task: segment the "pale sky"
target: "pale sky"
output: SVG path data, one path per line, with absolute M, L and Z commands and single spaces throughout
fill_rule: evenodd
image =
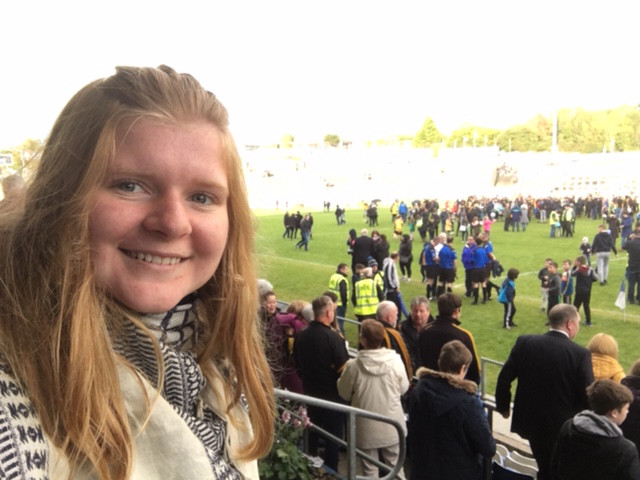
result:
M 467 122 L 497 129 L 524 122 L 538 113 L 549 115 L 558 107 L 610 108 L 640 104 L 637 26 L 640 10 L 638 1 L 489 0 L 337 1 L 271 0 L 267 1 L 131 0 L 92 1 L 52 0 L 2 1 L 0 12 L 2 31 L 0 91 L 0 148 L 13 147 L 29 137 L 44 138 L 62 107 L 75 92 L 92 80 L 113 74 L 115 65 L 170 65 L 179 71 L 191 73 L 222 100 L 230 112 L 231 126 L 239 144 L 275 142 L 288 132 L 298 139 L 317 140 L 332 132 L 344 139 L 371 139 L 398 134 L 415 134 L 429 115 L 445 134 Z

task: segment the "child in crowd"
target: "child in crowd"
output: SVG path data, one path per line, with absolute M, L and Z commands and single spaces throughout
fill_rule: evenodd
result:
M 616 340 L 611 336 L 604 333 L 598 333 L 591 338 L 587 345 L 587 349 L 591 352 L 592 358 L 592 365 L 595 379 L 609 379 L 619 383 L 624 377 L 624 371 L 618 360 L 619 348 Z
M 571 300 L 574 290 L 573 279 L 571 275 L 571 260 L 563 260 L 563 271 L 561 277 L 561 283 L 562 303 L 571 304 Z
M 557 439 L 551 465 L 552 478 L 557 480 L 590 479 L 636 479 L 640 478 L 640 463 L 637 450 L 633 442 L 623 437 L 620 427 L 627 416 L 630 404 L 634 398 L 631 391 L 626 387 L 609 380 L 596 380 L 586 389 L 590 410 L 584 410 L 565 422 L 561 429 Z
M 591 326 L 590 303 L 591 291 L 593 282 L 599 281 L 597 275 L 593 269 L 587 264 L 587 260 L 585 256 L 578 256 L 574 262 L 574 267 L 572 268 L 571 275 L 576 278 L 574 305 L 578 310 L 582 304 L 584 308 L 586 326 Z
M 498 301 L 504 305 L 504 313 L 503 328 L 509 329 L 512 327 L 518 326 L 513 322 L 513 318 L 516 312 L 514 301 L 515 295 L 515 280 L 518 278 L 519 270 L 512 268 L 507 271 L 507 278 L 503 281 L 498 298 Z
M 579 247 L 582 252 L 583 256 L 586 258 L 587 264 L 587 265 L 591 266 L 590 260 L 591 250 L 591 246 L 589 242 L 589 238 L 585 236 L 585 237 L 582 238 L 582 241 Z
M 558 267 L 557 263 L 552 261 L 548 266 L 548 288 L 547 311 L 547 315 L 552 308 L 559 303 L 559 299 L 561 292 L 561 279 L 559 274 L 558 276 Z
M 490 217 L 485 215 L 482 224 L 483 222 L 483 228 L 484 232 L 488 237 L 490 234 L 491 227 L 495 220 L 490 219 Z
M 547 308 L 548 298 L 548 280 L 549 278 L 548 267 L 552 260 L 551 258 L 545 259 L 545 264 L 538 274 L 538 278 L 541 282 L 541 301 L 540 310 L 544 312 Z

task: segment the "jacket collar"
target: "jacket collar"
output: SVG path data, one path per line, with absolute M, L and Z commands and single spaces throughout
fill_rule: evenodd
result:
M 435 323 L 450 323 L 456 325 L 460 325 L 461 323 L 460 321 L 452 317 L 447 317 L 439 316 L 439 314 L 436 318 Z
M 448 384 L 455 388 L 464 390 L 471 394 L 476 394 L 477 390 L 477 384 L 471 380 L 461 379 L 452 374 L 433 370 L 421 366 L 416 372 L 416 376 L 419 378 L 429 377 L 442 379 L 447 381 Z

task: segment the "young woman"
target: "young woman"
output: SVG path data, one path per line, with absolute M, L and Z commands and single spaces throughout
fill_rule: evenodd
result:
M 272 386 L 256 318 L 258 303 L 252 256 L 253 230 L 240 161 L 229 130 L 226 109 L 191 76 L 161 65 L 158 69 L 122 67 L 111 77 L 90 83 L 73 97 L 59 116 L 47 141 L 37 172 L 27 191 L 22 215 L 0 218 L 0 381 L 9 387 L 0 391 L 0 422 L 7 433 L 0 440 L 4 461 L 0 468 L 11 478 L 70 478 L 129 479 L 170 478 L 258 478 L 256 460 L 269 449 L 273 431 Z M 23 415 L 14 416 L 3 413 L 17 408 Z

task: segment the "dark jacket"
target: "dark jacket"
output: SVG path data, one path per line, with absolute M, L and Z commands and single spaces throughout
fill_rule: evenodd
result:
M 518 378 L 511 426 L 511 430 L 527 439 L 545 437 L 552 435 L 554 439 L 563 423 L 588 406 L 585 388 L 594 381 L 590 352 L 585 348 L 575 343 L 562 332 L 552 330 L 542 335 L 523 335 L 518 338 L 498 377 L 495 396 L 497 412 L 504 412 L 509 410 L 511 398 L 511 383 Z
M 629 411 L 626 419 L 621 426 L 622 429 L 626 438 L 634 442 L 638 451 L 640 452 L 640 376 L 631 376 L 631 375 L 622 379 L 621 383 L 629 388 L 633 392 L 634 399 L 629 408 Z
M 617 256 L 617 251 L 615 246 L 615 242 L 610 234 L 606 232 L 600 232 L 593 238 L 592 249 L 592 253 L 607 252 L 613 251 Z
M 477 386 L 474 382 L 459 379 L 449 374 L 422 368 L 418 372 L 419 381 L 411 395 L 409 403 L 408 447 L 411 457 L 411 480 L 445 479 L 450 480 L 481 480 L 483 457 L 491 457 L 495 454 L 496 446 L 481 401 L 476 395 Z
M 574 266 L 571 271 L 571 275 L 576 278 L 576 282 L 575 289 L 576 293 L 587 294 L 591 292 L 592 283 L 598 281 L 597 275 L 593 269 L 587 265 L 581 265 L 583 266 L 576 267 Z
M 355 241 L 353 245 L 352 260 L 353 264 L 359 263 L 367 267 L 368 258 L 373 255 L 374 248 L 373 239 L 367 236 L 359 236 Z
M 460 322 L 453 318 L 438 316 L 434 322 L 430 323 L 420 332 L 418 340 L 420 365 L 436 371 L 438 367 L 437 362 L 442 346 L 448 342 L 454 340 L 459 340 L 469 349 L 472 354 L 473 359 L 467 373 L 466 379 L 479 383 L 480 377 L 480 370 L 477 352 L 472 334 L 468 331 L 460 327 Z
M 630 441 L 624 438 L 619 428 L 607 418 L 588 410 L 578 414 L 573 418 L 565 422 L 560 431 L 556 444 L 551 466 L 552 478 L 558 480 L 609 479 L 622 480 L 640 480 L 640 463 L 635 445 Z
M 416 329 L 410 316 L 408 319 L 400 323 L 399 329 L 410 356 L 414 373 L 418 369 L 421 364 L 419 354 L 419 346 L 418 341 L 420 332 Z M 430 314 L 428 322 L 430 323 L 434 321 L 433 317 Z

